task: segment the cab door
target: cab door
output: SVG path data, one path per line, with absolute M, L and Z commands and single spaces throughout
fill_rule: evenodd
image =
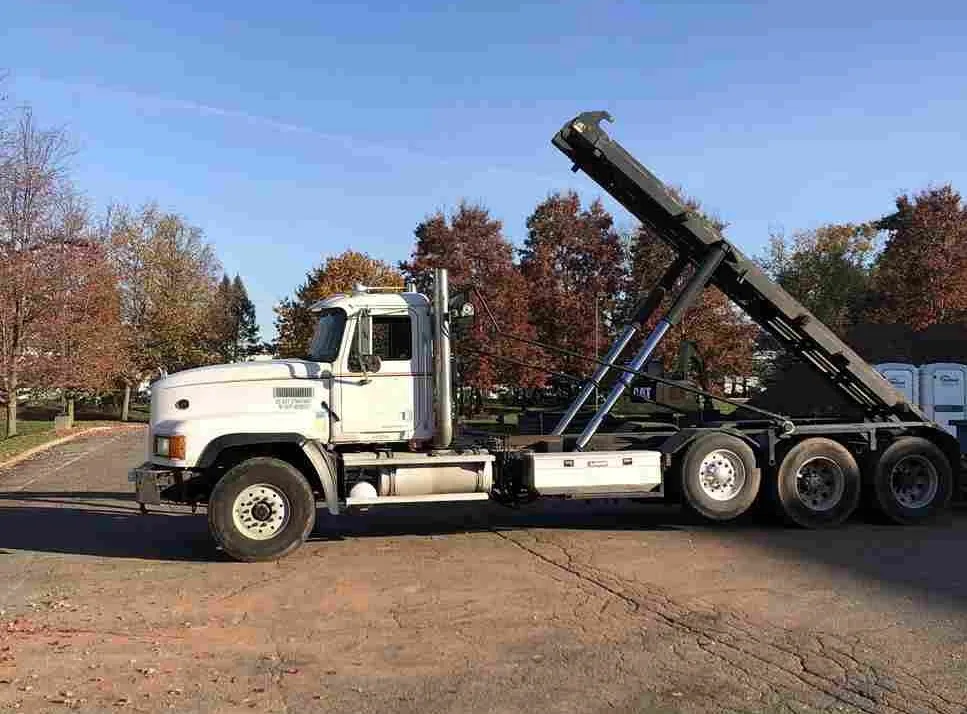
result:
M 334 399 L 338 421 L 333 422 L 333 439 L 340 443 L 405 441 L 414 437 L 416 424 L 416 384 L 414 347 L 418 344 L 414 330 L 415 322 L 410 312 L 404 309 L 387 314 L 370 314 L 365 311 L 358 314 L 347 331 L 350 342 L 333 377 Z M 364 357 L 367 353 L 379 358 L 379 366 L 374 370 Z

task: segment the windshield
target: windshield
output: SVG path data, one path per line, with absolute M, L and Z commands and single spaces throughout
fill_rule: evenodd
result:
M 340 308 L 321 311 L 309 349 L 309 358 L 314 361 L 321 362 L 333 362 L 338 354 L 346 322 L 346 313 Z

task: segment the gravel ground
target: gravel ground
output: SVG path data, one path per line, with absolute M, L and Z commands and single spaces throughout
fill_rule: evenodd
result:
M 60 446 L 0 474 L 0 711 L 283 712 L 708 712 L 967 712 L 967 512 L 957 510 L 946 523 L 928 528 L 897 528 L 856 522 L 833 532 L 807 532 L 759 522 L 722 528 L 692 521 L 672 507 L 637 504 L 549 504 L 516 512 L 489 505 L 399 509 L 331 519 L 322 509 L 312 542 L 278 564 L 239 564 L 226 561 L 209 541 L 204 515 L 169 507 L 141 517 L 129 493 L 125 470 L 140 461 L 145 435 L 129 431 L 91 435 Z

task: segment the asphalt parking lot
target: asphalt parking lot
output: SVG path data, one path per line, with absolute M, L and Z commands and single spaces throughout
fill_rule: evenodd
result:
M 225 560 L 209 541 L 204 514 L 169 507 L 141 517 L 130 495 L 125 471 L 141 459 L 143 432 L 130 430 L 81 437 L 0 473 L 0 711 L 283 712 L 793 712 L 826 711 L 963 713 L 967 705 L 967 511 L 956 510 L 947 522 L 927 528 L 898 528 L 857 521 L 833 532 L 803 532 L 760 521 L 727 528 L 698 523 L 668 505 L 551 503 L 519 511 L 469 505 L 385 511 L 333 518 L 321 511 L 312 542 L 279 563 L 239 564 Z

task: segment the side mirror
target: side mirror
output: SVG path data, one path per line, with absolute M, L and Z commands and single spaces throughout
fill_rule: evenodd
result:
M 381 358 L 372 354 L 364 354 L 360 356 L 360 362 L 363 372 L 378 372 L 381 367 Z
M 357 339 L 357 347 L 359 355 L 371 355 L 373 351 L 372 346 L 372 317 L 366 309 L 360 313 L 356 335 Z

